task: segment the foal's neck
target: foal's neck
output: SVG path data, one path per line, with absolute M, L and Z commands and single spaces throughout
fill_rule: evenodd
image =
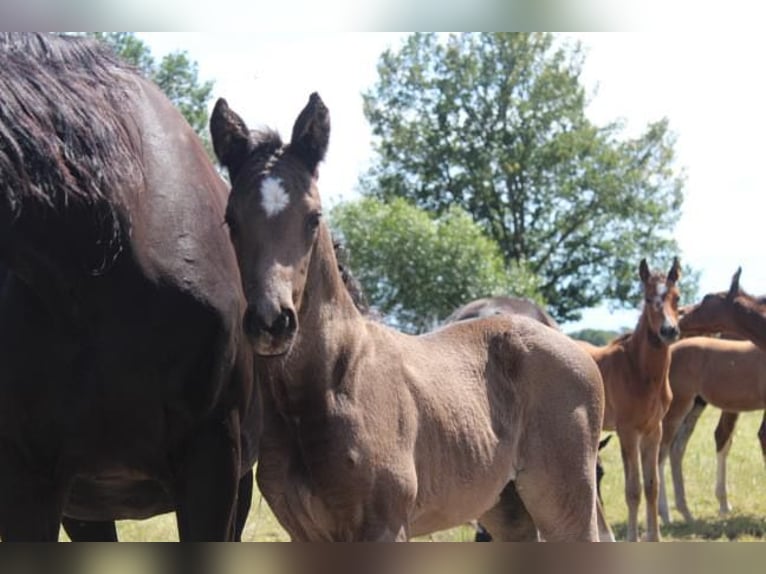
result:
M 731 318 L 736 328 L 732 329 L 740 335 L 749 339 L 761 349 L 766 350 L 766 315 L 764 315 L 766 309 L 755 300 L 748 300 L 748 304 L 734 304 Z
M 670 366 L 670 347 L 661 341 L 656 333 L 652 332 L 645 314 L 642 313 L 637 326 L 628 343 L 629 350 L 634 359 L 634 363 L 650 380 L 665 380 Z
M 359 343 L 364 331 L 364 318 L 358 310 L 341 277 L 330 233 L 326 226 L 322 223 L 310 261 L 301 305 L 298 311 L 298 332 L 291 348 L 285 357 L 269 363 L 270 378 L 276 386 L 274 393 L 281 396 L 286 410 L 293 412 L 302 405 L 317 400 L 323 400 L 324 392 L 339 383 L 339 365 L 348 360 L 352 347 Z

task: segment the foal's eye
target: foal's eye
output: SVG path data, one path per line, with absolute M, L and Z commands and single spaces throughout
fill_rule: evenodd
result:
M 315 231 L 318 227 L 321 219 L 322 213 L 320 212 L 314 212 L 309 214 L 307 218 L 307 226 L 310 231 Z

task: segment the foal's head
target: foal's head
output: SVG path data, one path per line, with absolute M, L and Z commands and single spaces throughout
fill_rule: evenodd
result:
M 678 258 L 674 258 L 673 264 L 667 276 L 657 273 L 651 273 L 645 259 L 640 262 L 639 273 L 643 286 L 645 301 L 644 314 L 647 319 L 650 332 L 657 336 L 661 342 L 667 345 L 677 340 L 680 334 L 678 323 L 678 311 L 679 291 L 677 287 L 677 282 L 680 277 L 680 266 Z
M 237 255 L 248 305 L 244 318 L 244 330 L 251 339 L 258 355 L 280 355 L 288 350 L 298 327 L 298 316 L 303 298 L 311 255 L 320 229 L 321 203 L 316 184 L 318 163 L 324 158 L 329 140 L 329 111 L 315 92 L 295 122 L 290 143 L 284 146 L 276 132 L 250 133 L 242 119 L 229 108 L 225 100 L 219 98 L 211 117 L 211 133 L 216 156 L 229 172 L 232 188 L 227 208 L 226 219 Z
M 737 316 L 763 312 L 765 304 L 742 290 L 739 281 L 742 270 L 740 266 L 733 276 L 728 291 L 706 294 L 699 303 L 682 308 L 679 324 L 685 335 L 707 334 L 732 330 Z

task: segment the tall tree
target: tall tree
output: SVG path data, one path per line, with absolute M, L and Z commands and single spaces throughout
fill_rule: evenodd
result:
M 213 81 L 200 81 L 198 75 L 198 64 L 190 59 L 186 51 L 177 51 L 164 55 L 158 63 L 145 43 L 132 32 L 96 32 L 91 35 L 109 45 L 121 58 L 137 67 L 146 77 L 152 80 L 158 85 L 184 116 L 203 141 L 208 149 L 212 149 L 209 142 L 208 125 L 208 104 L 211 98 L 214 85 Z
M 393 325 L 410 332 L 421 332 L 433 327 L 461 305 L 479 297 L 512 293 L 541 301 L 534 275 L 519 266 L 508 272 L 496 243 L 489 239 L 465 211 L 455 205 L 437 217 L 398 198 L 387 203 L 371 198 L 366 198 L 358 201 L 341 203 L 331 211 L 332 227 L 340 234 L 347 249 L 351 267 L 373 307 Z
M 540 291 L 560 322 L 580 318 L 579 310 L 609 301 L 617 304 L 634 304 L 638 295 L 637 264 L 644 257 L 663 270 L 680 250 L 670 234 L 679 218 L 682 202 L 683 177 L 674 164 L 675 138 L 665 118 L 650 124 L 637 138 L 623 138 L 620 121 L 597 127 L 585 114 L 587 99 L 580 77 L 584 58 L 580 43 L 566 45 L 547 33 L 468 33 L 457 35 L 413 34 L 398 51 L 388 50 L 380 57 L 378 82 L 364 95 L 364 110 L 373 130 L 377 159 L 360 183 L 364 194 L 380 198 L 403 197 L 439 214 L 456 205 L 466 210 L 500 246 L 506 262 L 525 266 L 541 278 Z M 683 281 L 689 295 L 696 287 L 693 275 Z

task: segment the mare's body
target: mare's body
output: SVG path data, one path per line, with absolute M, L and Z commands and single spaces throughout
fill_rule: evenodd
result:
M 252 354 L 240 333 L 243 302 L 235 256 L 222 224 L 227 191 L 194 132 L 161 91 L 97 45 L 86 40 L 45 35 L 0 35 L 0 258 L 7 272 L 0 297 L 0 534 L 4 540 L 56 540 L 62 516 L 89 523 L 151 516 L 175 509 L 181 539 L 229 540 L 232 536 L 239 480 L 248 481 L 257 447 L 259 415 L 252 386 Z
M 695 420 L 699 415 L 695 410 L 695 404 L 699 405 L 698 397 L 706 403 L 731 413 L 766 409 L 766 353 L 748 341 L 735 341 L 702 337 L 691 337 L 671 345 L 671 363 L 669 379 L 673 396 L 669 409 L 663 420 L 663 434 L 660 456 L 661 468 L 669 453 L 673 478 L 676 506 L 687 521 L 693 520 L 685 498 L 682 469 L 682 459 L 690 433 L 686 428 L 679 434 L 679 430 L 690 414 Z M 725 480 L 725 460 L 731 445 L 731 432 L 726 433 L 725 441 L 720 439 L 724 429 L 734 428 L 729 416 L 727 428 L 720 425 L 716 433 L 717 453 L 717 470 L 716 494 L 722 515 L 729 511 Z M 664 485 L 661 474 L 660 511 L 664 521 L 670 522 Z M 760 434 L 762 452 L 766 453 L 766 437 L 764 431 L 766 425 L 762 424 Z

